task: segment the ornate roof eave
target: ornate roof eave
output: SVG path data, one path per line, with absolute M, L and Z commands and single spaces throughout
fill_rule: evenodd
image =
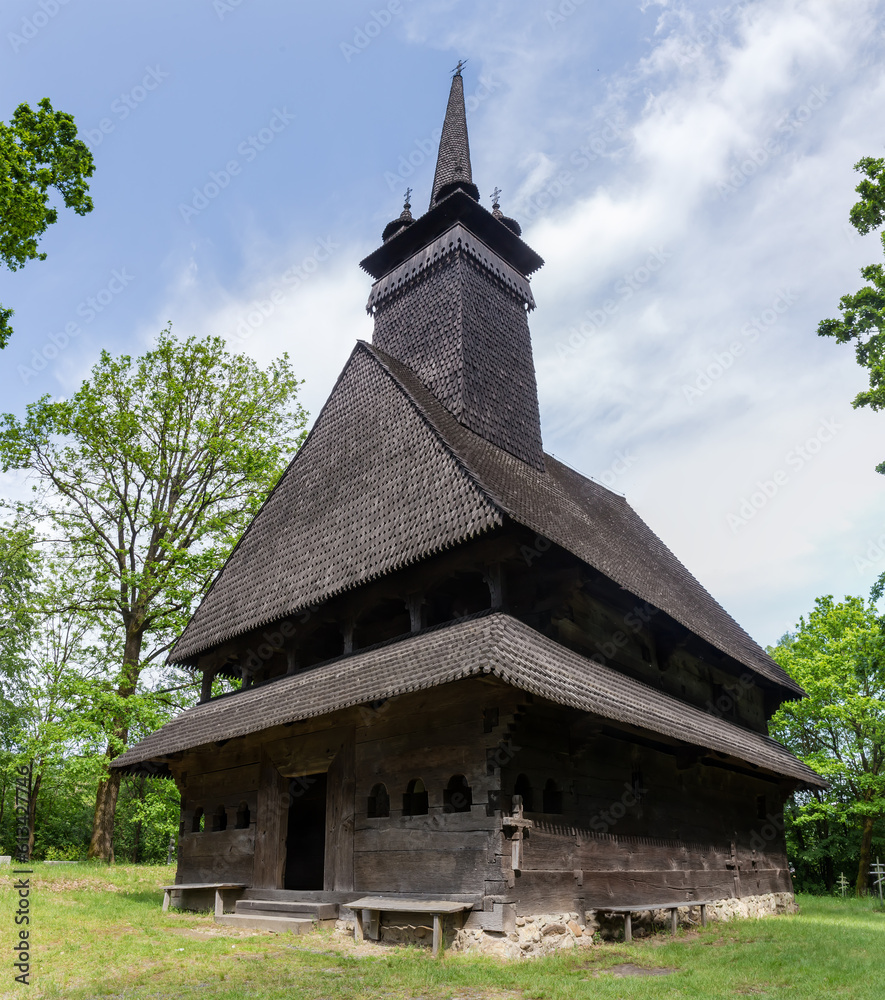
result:
M 374 283 L 367 304 L 367 311 L 371 314 L 381 301 L 401 290 L 415 280 L 429 267 L 448 254 L 460 251 L 469 255 L 478 262 L 495 278 L 518 295 L 530 312 L 536 307 L 528 279 L 491 250 L 488 246 L 459 223 L 454 223 L 450 228 L 402 263 L 388 272 Z
M 491 213 L 459 188 L 441 201 L 437 205 L 362 260 L 359 265 L 377 281 L 436 239 L 456 222 L 460 223 L 521 274 L 527 277 L 544 265 L 544 259 Z

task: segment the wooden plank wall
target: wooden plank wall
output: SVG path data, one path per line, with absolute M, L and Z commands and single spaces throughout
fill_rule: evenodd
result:
M 363 713 L 363 721 L 356 731 L 356 801 L 354 847 L 354 889 L 363 892 L 411 892 L 485 895 L 489 887 L 502 885 L 497 849 L 501 820 L 495 813 L 500 786 L 499 767 L 488 762 L 505 739 L 509 720 L 522 695 L 504 685 L 471 679 L 424 692 L 407 695 Z M 464 774 L 471 788 L 472 804 L 470 812 L 444 812 L 444 791 L 452 775 Z M 403 795 L 410 780 L 421 778 L 428 792 L 428 815 L 403 816 Z M 390 818 L 368 818 L 367 800 L 375 784 L 384 782 L 390 797 Z M 498 710 L 496 719 L 488 710 Z
M 521 913 L 573 908 L 576 900 L 584 899 L 587 907 L 598 904 L 627 905 L 687 898 L 718 898 L 792 890 L 782 831 L 782 808 L 786 789 L 771 781 L 699 762 L 680 768 L 677 756 L 601 732 L 589 738 L 571 738 L 561 712 L 553 706 L 533 706 L 515 726 L 514 742 L 521 747 L 502 775 L 505 808 L 519 773 L 527 776 L 533 789 L 534 810 L 525 814 L 536 823 L 524 841 L 520 873 L 510 871 L 508 845 L 501 848 L 501 863 Z M 552 776 L 562 791 L 562 815 L 543 813 L 542 789 Z
M 242 757 L 234 757 L 219 763 L 231 765 L 195 773 L 180 768 L 176 778 L 182 793 L 181 812 L 183 831 L 179 838 L 177 882 L 214 882 L 219 880 L 251 883 L 252 879 L 258 796 L 259 771 L 257 763 L 244 763 Z M 227 830 L 215 832 L 211 830 L 213 814 L 219 805 L 224 805 L 227 816 Z M 249 808 L 250 823 L 247 829 L 235 829 L 238 805 L 244 801 Z M 191 832 L 194 815 L 198 808 L 203 808 L 205 828 L 202 833 Z

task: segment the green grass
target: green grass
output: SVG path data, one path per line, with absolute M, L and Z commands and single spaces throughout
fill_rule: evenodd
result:
M 672 938 L 662 933 L 631 945 L 608 944 L 543 959 L 509 963 L 451 953 L 436 962 L 424 948 L 357 948 L 348 940 L 327 931 L 299 937 L 216 928 L 210 915 L 161 912 L 159 886 L 170 880 L 171 869 L 165 867 L 69 865 L 37 866 L 33 877 L 32 972 L 30 989 L 16 983 L 8 956 L 0 966 L 0 997 L 58 998 L 65 1000 L 183 998 L 247 1000 L 375 1000 L 570 1000 L 574 998 L 726 998 L 757 997 L 820 1000 L 832 997 L 877 999 L 885 995 L 885 913 L 876 910 L 871 902 L 800 897 L 800 915 L 714 925 Z M 8 869 L 1 869 L 0 902 L 9 947 L 13 942 L 13 897 Z M 615 978 L 605 969 L 625 963 L 675 970 L 670 976 Z

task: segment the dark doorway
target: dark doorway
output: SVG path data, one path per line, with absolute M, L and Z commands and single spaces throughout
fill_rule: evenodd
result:
M 289 791 L 292 801 L 289 808 L 286 844 L 286 863 L 284 881 L 284 888 L 290 890 L 322 890 L 324 886 L 324 863 L 326 828 L 326 807 L 327 773 L 320 773 L 289 779 Z

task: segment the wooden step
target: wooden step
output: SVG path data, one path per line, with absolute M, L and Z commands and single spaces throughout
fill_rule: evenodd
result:
M 293 901 L 309 903 L 346 903 L 348 899 L 356 898 L 361 894 L 353 891 L 297 890 L 291 890 L 260 888 L 248 888 L 243 893 L 241 899 L 285 901 Z
M 296 917 L 315 920 L 333 920 L 338 918 L 338 903 L 279 900 L 250 898 L 237 900 L 234 911 L 238 914 L 257 914 Z
M 239 913 L 222 915 L 215 918 L 216 923 L 232 926 L 244 929 L 262 930 L 300 934 L 308 933 L 316 929 L 318 925 L 317 921 L 312 919 L 296 918 L 280 916 L 240 914 Z

